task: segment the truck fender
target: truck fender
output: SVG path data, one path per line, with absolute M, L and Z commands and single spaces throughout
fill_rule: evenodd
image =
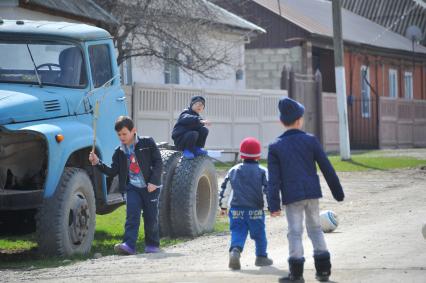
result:
M 83 148 L 91 147 L 93 138 L 93 130 L 90 126 L 74 120 L 75 121 L 50 121 L 47 123 L 32 125 L 18 129 L 22 131 L 31 131 L 41 133 L 47 141 L 47 147 L 49 152 L 48 157 L 48 172 L 44 189 L 44 198 L 48 198 L 52 196 L 61 177 L 63 170 L 68 159 L 71 154 L 76 151 Z M 64 140 L 59 143 L 56 140 L 56 135 L 61 134 L 64 136 Z M 102 184 L 104 195 L 106 192 L 106 182 L 104 176 L 103 178 Z M 97 149 L 102 148 L 102 142 L 97 138 Z M 99 155 L 103 155 L 101 151 Z

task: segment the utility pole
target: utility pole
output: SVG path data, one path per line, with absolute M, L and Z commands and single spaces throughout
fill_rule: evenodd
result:
M 342 32 L 341 4 L 341 0 L 332 0 L 333 23 L 334 49 L 335 73 L 336 90 L 338 107 L 339 129 L 339 134 L 340 156 L 342 160 L 348 160 L 351 158 L 349 136 L 347 111 L 346 92 L 345 72 L 343 55 L 344 55 Z

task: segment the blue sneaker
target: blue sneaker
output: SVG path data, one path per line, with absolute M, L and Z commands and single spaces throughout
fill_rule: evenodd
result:
M 195 157 L 194 153 L 193 153 L 189 150 L 188 149 L 184 149 L 183 152 L 183 157 L 186 159 L 194 159 Z
M 146 246 L 145 249 L 145 253 L 158 253 L 162 251 L 159 247 L 153 246 Z
M 200 156 L 209 154 L 208 153 L 208 151 L 203 149 L 199 147 L 195 147 L 195 153 L 194 151 L 195 156 Z
M 136 254 L 136 250 L 130 247 L 125 243 L 119 243 L 121 244 L 117 244 L 114 246 L 114 250 L 117 254 L 122 255 L 134 255 Z

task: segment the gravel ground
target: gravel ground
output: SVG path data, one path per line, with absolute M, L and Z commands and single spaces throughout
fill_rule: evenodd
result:
M 426 222 L 426 171 L 418 169 L 404 170 L 339 173 L 346 195 L 345 203 L 336 203 L 322 178 L 324 198 L 320 201 L 321 209 L 330 209 L 336 212 L 340 219 L 340 225 L 335 232 L 326 234 L 326 240 L 332 255 L 332 282 L 426 282 L 426 242 L 421 233 L 422 223 Z M 201 237 L 178 245 L 165 248 L 164 253 L 152 255 L 140 254 L 133 256 L 107 256 L 62 267 L 33 270 L 0 270 L 0 282 L 231 282 L 276 282 L 279 277 L 287 274 L 288 268 L 286 260 L 288 252 L 285 217 L 273 218 L 267 217 L 267 233 L 269 244 L 269 255 L 275 261 L 272 267 L 258 268 L 254 266 L 254 243 L 249 239 L 242 257 L 242 271 L 230 271 L 227 267 L 228 257 L 229 233 Z M 305 266 L 305 282 L 315 282 L 312 254 L 312 247 L 305 233 L 304 240 L 306 261 Z

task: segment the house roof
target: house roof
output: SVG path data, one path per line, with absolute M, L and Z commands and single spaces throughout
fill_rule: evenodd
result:
M 280 0 L 276 1 L 266 0 L 253 0 L 253 1 L 305 30 L 313 35 L 318 35 L 333 38 L 332 12 L 332 7 L 331 2 L 324 0 Z M 356 44 L 412 52 L 412 41 L 396 33 L 387 30 L 382 26 L 356 14 L 345 9 L 342 9 L 342 29 L 344 41 Z M 414 52 L 426 54 L 426 48 L 415 43 Z
M 266 33 L 266 30 L 240 17 L 214 4 L 208 1 L 205 1 L 213 15 L 213 21 L 220 24 L 239 29 L 253 31 L 259 33 Z
M 369 19 L 385 27 L 389 27 L 393 31 L 402 35 L 405 35 L 407 28 L 412 25 L 418 26 L 425 34 L 426 30 L 426 0 L 342 0 L 342 7 L 364 17 Z M 426 38 L 426 34 L 422 35 Z M 405 17 L 401 18 L 402 14 Z
M 111 38 L 111 35 L 103 29 L 89 25 L 76 23 L 40 21 L 31 21 L 27 20 L 23 21 L 23 24 L 17 24 L 17 21 L 13 20 L 2 20 L 0 23 L 0 38 L 21 38 L 26 36 L 31 37 L 37 36 L 39 38 L 49 39 L 54 38 L 58 38 L 82 41 L 85 40 L 95 40 Z
M 108 23 L 118 24 L 118 21 L 112 15 L 107 12 L 93 1 L 91 0 L 27 0 L 23 1 L 20 1 L 20 6 L 23 7 L 29 6 L 38 7 L 53 11 L 56 11 L 61 13 L 84 18 L 97 21 Z

